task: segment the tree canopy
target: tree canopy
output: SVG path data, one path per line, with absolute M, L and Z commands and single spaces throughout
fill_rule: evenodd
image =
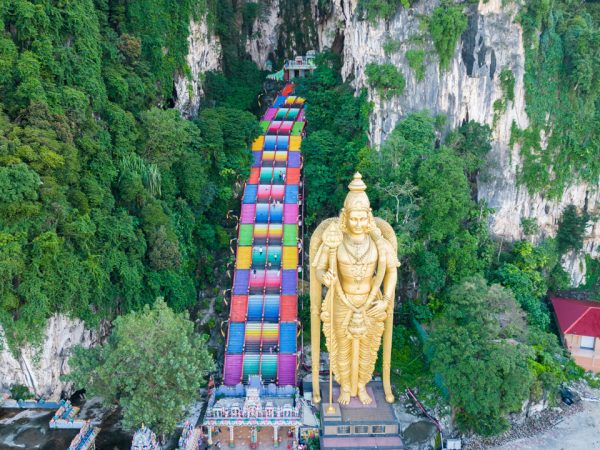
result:
M 142 423 L 149 424 L 157 433 L 170 433 L 185 416 L 187 408 L 195 402 L 199 389 L 204 383 L 207 374 L 214 369 L 214 362 L 206 347 L 206 338 L 194 333 L 194 324 L 188 318 L 186 313 L 174 313 L 160 297 L 152 307 L 146 305 L 143 310 L 126 314 L 115 319 L 112 332 L 106 343 L 89 349 L 76 348 L 70 360 L 71 372 L 66 378 L 78 387 L 85 387 L 88 393 L 100 396 L 107 405 L 116 403 L 122 408 L 124 427 L 134 429 Z
M 195 121 L 184 121 L 176 110 L 166 108 L 172 101 L 174 72 L 184 70 L 190 18 L 206 12 L 206 2 L 150 0 L 136 2 L 79 0 L 67 2 L 32 2 L 25 0 L 9 0 L 0 6 L 0 194 L 0 322 L 12 350 L 26 341 L 40 340 L 47 316 L 59 312 L 87 320 L 89 327 L 152 302 L 159 295 L 178 312 L 195 304 L 198 290 L 211 286 L 221 267 L 212 267 L 220 249 L 227 249 L 226 212 L 233 207 L 250 164 L 249 144 L 258 132 L 255 116 L 240 109 L 206 107 Z
M 432 354 L 432 369 L 440 374 L 451 395 L 450 403 L 455 408 L 459 425 L 465 430 L 472 430 L 485 435 L 495 434 L 507 428 L 508 424 L 504 416 L 509 411 L 520 410 L 522 403 L 528 396 L 533 378 L 528 367 L 529 348 L 518 341 L 527 333 L 522 313 L 510 291 L 497 285 L 488 286 L 483 277 L 472 277 L 465 280 L 450 290 L 443 313 L 433 321 L 430 337 L 430 347 Z

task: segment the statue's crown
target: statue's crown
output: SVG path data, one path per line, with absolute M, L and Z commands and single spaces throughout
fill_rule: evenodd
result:
M 356 210 L 361 210 L 370 211 L 370 203 L 366 191 L 367 185 L 362 181 L 362 177 L 360 173 L 356 172 L 353 177 L 352 182 L 348 186 L 350 192 L 348 193 L 344 202 L 344 207 L 347 211 Z

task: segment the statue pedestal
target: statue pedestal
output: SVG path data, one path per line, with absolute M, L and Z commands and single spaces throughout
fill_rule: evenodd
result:
M 399 425 L 392 406 L 386 402 L 382 383 L 378 381 L 373 381 L 368 384 L 367 389 L 373 400 L 372 404 L 364 405 L 356 398 L 352 398 L 348 405 L 339 405 L 336 401 L 339 394 L 339 386 L 334 385 L 333 394 L 335 413 L 327 413 L 329 394 L 328 383 L 322 383 L 321 396 L 323 400 L 320 407 L 320 414 L 321 428 L 320 443 L 321 449 L 335 450 L 358 449 L 381 449 L 398 450 L 404 448 L 399 434 Z

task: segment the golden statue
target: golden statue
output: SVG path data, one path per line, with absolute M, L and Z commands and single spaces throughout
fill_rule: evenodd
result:
M 360 174 L 356 173 L 349 186 L 349 190 L 339 217 L 324 220 L 313 233 L 310 245 L 310 263 L 311 333 L 313 402 L 320 403 L 319 374 L 321 320 L 330 358 L 330 398 L 332 389 L 331 371 L 340 385 L 339 404 L 347 405 L 352 397 L 357 396 L 364 405 L 373 402 L 365 387 L 371 379 L 383 335 L 383 385 L 387 403 L 392 403 L 394 399 L 390 383 L 390 365 L 394 302 L 398 263 L 396 235 L 390 225 L 382 219 L 373 217 L 365 185 Z M 326 296 L 322 299 L 322 284 L 328 288 Z

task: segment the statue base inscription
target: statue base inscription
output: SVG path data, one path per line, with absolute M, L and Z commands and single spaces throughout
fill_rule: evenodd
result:
M 321 402 L 320 409 L 321 430 L 320 443 L 321 448 L 331 450 L 354 449 L 404 449 L 402 441 L 399 435 L 400 428 L 392 406 L 386 402 L 383 384 L 379 381 L 371 381 L 368 386 L 368 391 L 373 401 L 366 405 L 354 398 L 346 405 L 334 404 L 335 413 L 327 412 L 329 404 L 325 402 Z M 321 392 L 321 398 L 328 399 L 328 386 L 323 382 Z M 333 390 L 333 399 L 337 398 L 336 394 L 339 390 L 339 385 L 335 384 Z

